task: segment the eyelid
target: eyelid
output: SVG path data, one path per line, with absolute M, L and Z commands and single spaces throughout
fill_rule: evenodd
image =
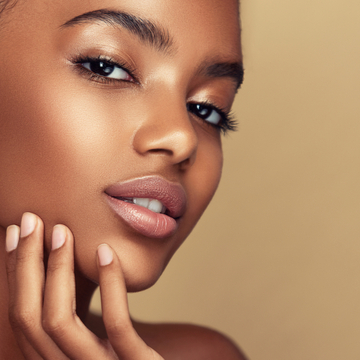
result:
M 79 65 L 85 71 L 92 73 L 92 77 L 96 77 L 106 79 L 110 82 L 132 82 L 138 84 L 140 84 L 136 75 L 136 69 L 129 64 L 122 60 L 114 60 L 112 57 L 103 55 L 93 56 L 79 54 L 69 59 L 72 64 Z M 133 80 L 133 81 L 112 78 L 100 75 L 93 72 L 87 68 L 81 65 L 85 63 L 100 62 L 105 62 L 109 64 L 117 67 L 123 70 L 129 74 Z
M 224 135 L 230 131 L 236 131 L 237 129 L 237 122 L 235 118 L 231 112 L 224 109 L 206 100 L 204 101 L 197 101 L 193 100 L 188 103 L 188 105 L 194 104 L 192 105 L 200 105 L 211 108 L 212 109 L 218 112 L 221 118 L 221 120 L 219 124 L 215 124 L 205 120 L 201 118 L 205 123 L 220 130 Z
M 110 65 L 111 65 L 112 69 L 113 69 L 112 72 L 106 75 L 102 75 L 98 74 L 97 75 L 106 77 L 107 78 L 117 80 L 128 81 L 132 82 L 133 80 L 132 76 L 126 70 L 119 66 L 108 63 L 105 64 Z M 97 73 L 91 69 L 91 65 L 94 63 L 89 61 L 88 62 L 84 62 L 80 64 L 88 70 L 92 72 Z M 101 62 L 104 63 L 106 62 Z

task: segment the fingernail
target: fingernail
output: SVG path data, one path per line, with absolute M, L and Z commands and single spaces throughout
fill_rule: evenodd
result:
M 34 214 L 27 212 L 23 214 L 21 222 L 20 235 L 21 238 L 25 237 L 29 235 L 34 231 L 36 224 L 36 217 Z
M 52 236 L 52 250 L 55 250 L 61 247 L 65 242 L 66 236 L 66 232 L 63 226 L 59 225 L 55 225 L 57 226 L 54 226 Z
M 103 244 L 98 247 L 98 254 L 99 262 L 100 266 L 105 266 L 110 264 L 113 260 L 113 253 L 110 247 L 107 244 Z
M 16 249 L 19 241 L 20 230 L 18 226 L 14 225 L 12 225 L 8 227 L 6 231 L 6 251 L 9 252 L 10 252 Z

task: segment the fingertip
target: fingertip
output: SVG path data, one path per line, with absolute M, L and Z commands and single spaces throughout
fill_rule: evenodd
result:
M 20 237 L 23 238 L 28 236 L 34 231 L 37 224 L 37 216 L 34 214 L 29 212 L 25 212 L 22 216 L 20 230 Z
M 59 224 L 54 226 L 52 234 L 52 250 L 55 250 L 61 248 L 64 244 L 66 240 L 67 232 L 66 226 L 60 225 Z
M 106 266 L 112 263 L 113 259 L 113 250 L 106 244 L 100 244 L 97 249 L 99 265 L 102 266 Z
M 17 248 L 20 236 L 20 228 L 16 225 L 11 225 L 7 227 L 6 234 L 6 251 L 9 252 L 10 252 L 16 249 Z

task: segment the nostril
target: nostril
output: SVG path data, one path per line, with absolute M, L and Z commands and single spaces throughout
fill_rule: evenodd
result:
M 195 161 L 195 157 L 196 157 L 195 155 L 179 163 L 179 169 L 181 170 L 185 170 L 191 166 Z
M 181 170 L 185 170 L 194 162 L 189 159 L 187 159 L 185 160 L 180 163 L 179 164 L 179 169 Z
M 163 153 L 169 155 L 173 155 L 173 151 L 172 150 L 162 149 L 158 148 L 160 149 L 152 149 L 148 150 L 148 152 L 153 153 L 160 153 L 158 154 Z

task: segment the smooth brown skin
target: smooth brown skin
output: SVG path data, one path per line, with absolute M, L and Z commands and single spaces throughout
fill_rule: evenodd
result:
M 236 0 L 93 0 L 85 1 L 63 0 L 19 0 L 12 10 L 3 12 L 0 22 L 0 237 L 3 244 L 0 262 L 7 263 L 9 285 L 5 267 L 0 270 L 0 336 L 0 359 L 162 359 L 243 359 L 242 355 L 233 344 L 217 332 L 190 325 L 156 325 L 132 323 L 127 308 L 126 292 L 143 290 L 154 284 L 177 249 L 191 231 L 213 196 L 220 178 L 222 165 L 221 137 L 218 130 L 187 111 L 186 103 L 208 101 L 227 110 L 231 108 L 236 89 L 230 77 L 212 78 L 197 73 L 198 66 L 204 62 L 241 62 L 240 35 Z M 135 232 L 114 215 L 104 199 L 104 190 L 113 183 L 149 175 L 158 175 L 184 186 L 188 199 L 187 209 L 175 234 L 165 239 L 150 239 Z M 113 9 L 149 19 L 167 29 L 173 39 L 173 49 L 167 52 L 160 51 L 142 42 L 134 35 L 102 23 L 86 24 L 60 29 L 61 25 L 78 15 L 98 9 Z M 103 84 L 79 73 L 69 59 L 79 54 L 85 55 L 105 55 L 128 62 L 135 68 L 139 83 Z M 5 254 L 5 232 L 8 225 L 19 224 L 24 211 L 37 214 L 37 225 L 34 232 L 26 238 L 21 238 L 17 249 Z M 88 316 L 88 306 L 97 282 L 101 284 L 104 328 L 93 328 L 96 335 L 107 332 L 110 340 L 101 340 L 83 325 L 86 320 L 94 325 L 100 321 Z M 65 224 L 66 242 L 60 249 L 51 251 L 51 234 L 55 224 Z M 100 267 L 97 260 L 97 246 L 107 243 L 113 250 L 114 260 L 109 266 Z M 46 264 L 46 282 L 44 270 L 44 259 Z M 11 325 L 8 319 L 9 306 Z

